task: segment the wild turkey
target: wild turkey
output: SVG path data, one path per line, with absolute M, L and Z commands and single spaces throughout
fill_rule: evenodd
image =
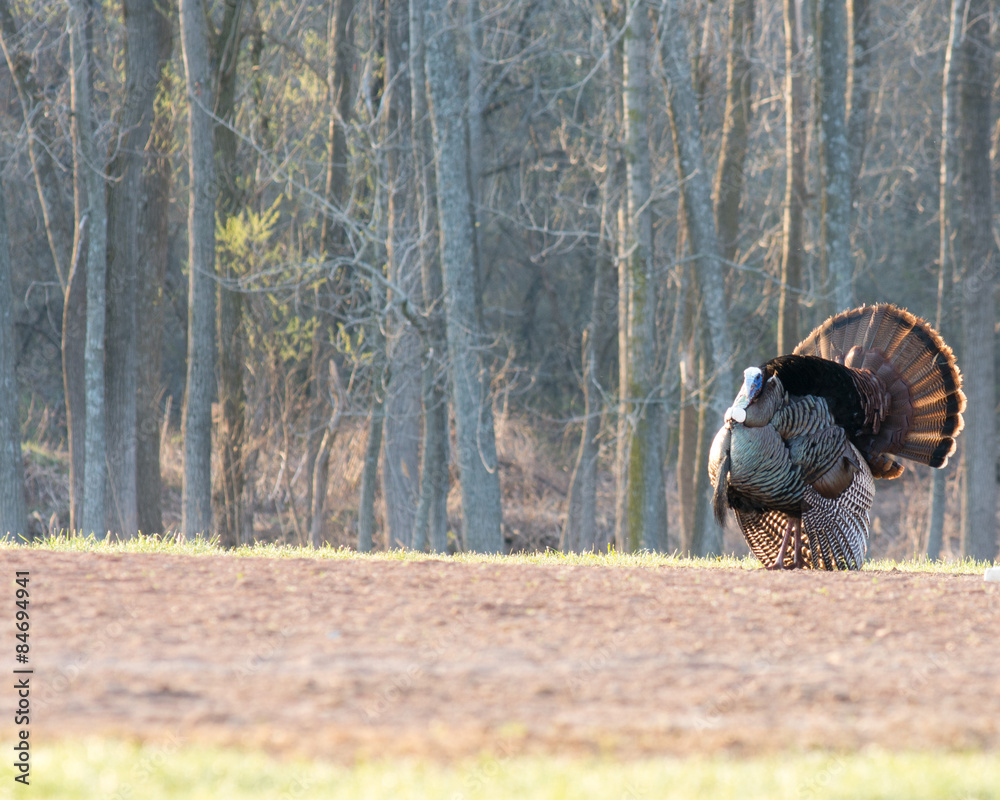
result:
M 727 506 L 732 509 L 753 553 L 769 569 L 795 568 L 860 569 L 867 549 L 870 510 L 874 495 L 874 478 L 896 479 L 904 471 L 896 456 L 940 469 L 955 450 L 955 438 L 962 429 L 965 403 L 960 373 L 950 348 L 925 321 L 891 304 L 879 304 L 841 312 L 827 320 L 796 347 L 793 354 L 776 357 L 762 366 L 745 369 L 743 385 L 714 440 L 709 461 L 715 516 L 723 525 Z

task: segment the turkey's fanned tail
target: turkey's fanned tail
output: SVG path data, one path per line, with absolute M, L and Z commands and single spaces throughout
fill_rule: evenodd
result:
M 898 456 L 934 467 L 943 467 L 955 450 L 955 437 L 962 429 L 966 400 L 961 388 L 961 375 L 951 349 L 928 323 L 905 310 L 890 304 L 876 304 L 846 311 L 829 318 L 796 347 L 795 354 L 821 357 L 858 371 L 853 378 L 863 405 L 870 411 L 873 403 L 885 404 L 868 430 L 848 433 L 864 455 L 876 477 L 894 478 L 904 470 L 891 456 Z

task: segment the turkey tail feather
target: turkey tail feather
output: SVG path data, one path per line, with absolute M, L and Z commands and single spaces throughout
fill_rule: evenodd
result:
M 901 474 L 902 468 L 887 456 L 895 455 L 934 467 L 943 467 L 955 450 L 954 437 L 962 430 L 964 423 L 962 416 L 966 403 L 960 372 L 951 349 L 927 322 L 907 311 L 890 304 L 876 304 L 846 311 L 829 318 L 796 347 L 795 354 L 819 356 L 851 368 L 859 386 L 870 390 L 863 392 L 864 403 L 872 405 L 871 385 L 885 385 L 885 397 L 874 398 L 887 405 L 879 423 L 868 433 L 861 432 L 853 436 L 877 477 L 890 478 Z M 871 374 L 880 379 L 873 383 Z
M 720 466 L 713 494 L 713 510 L 715 518 L 720 526 L 724 526 L 728 504 L 727 500 L 731 465 L 731 454 L 727 451 Z

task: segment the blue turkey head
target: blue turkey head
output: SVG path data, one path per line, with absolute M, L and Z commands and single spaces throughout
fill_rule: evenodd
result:
M 743 384 L 732 406 L 726 413 L 725 418 L 727 422 L 731 420 L 741 423 L 746 420 L 746 409 L 761 393 L 765 383 L 763 371 L 757 367 L 748 367 L 744 372 L 744 379 Z

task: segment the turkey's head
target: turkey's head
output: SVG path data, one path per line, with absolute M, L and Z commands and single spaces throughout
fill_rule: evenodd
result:
M 779 406 L 783 391 L 776 374 L 766 380 L 764 371 L 758 367 L 748 367 L 744 372 L 743 384 L 732 406 L 726 411 L 724 419 L 726 426 L 731 428 L 736 422 L 752 427 L 757 427 L 767 424 Z

